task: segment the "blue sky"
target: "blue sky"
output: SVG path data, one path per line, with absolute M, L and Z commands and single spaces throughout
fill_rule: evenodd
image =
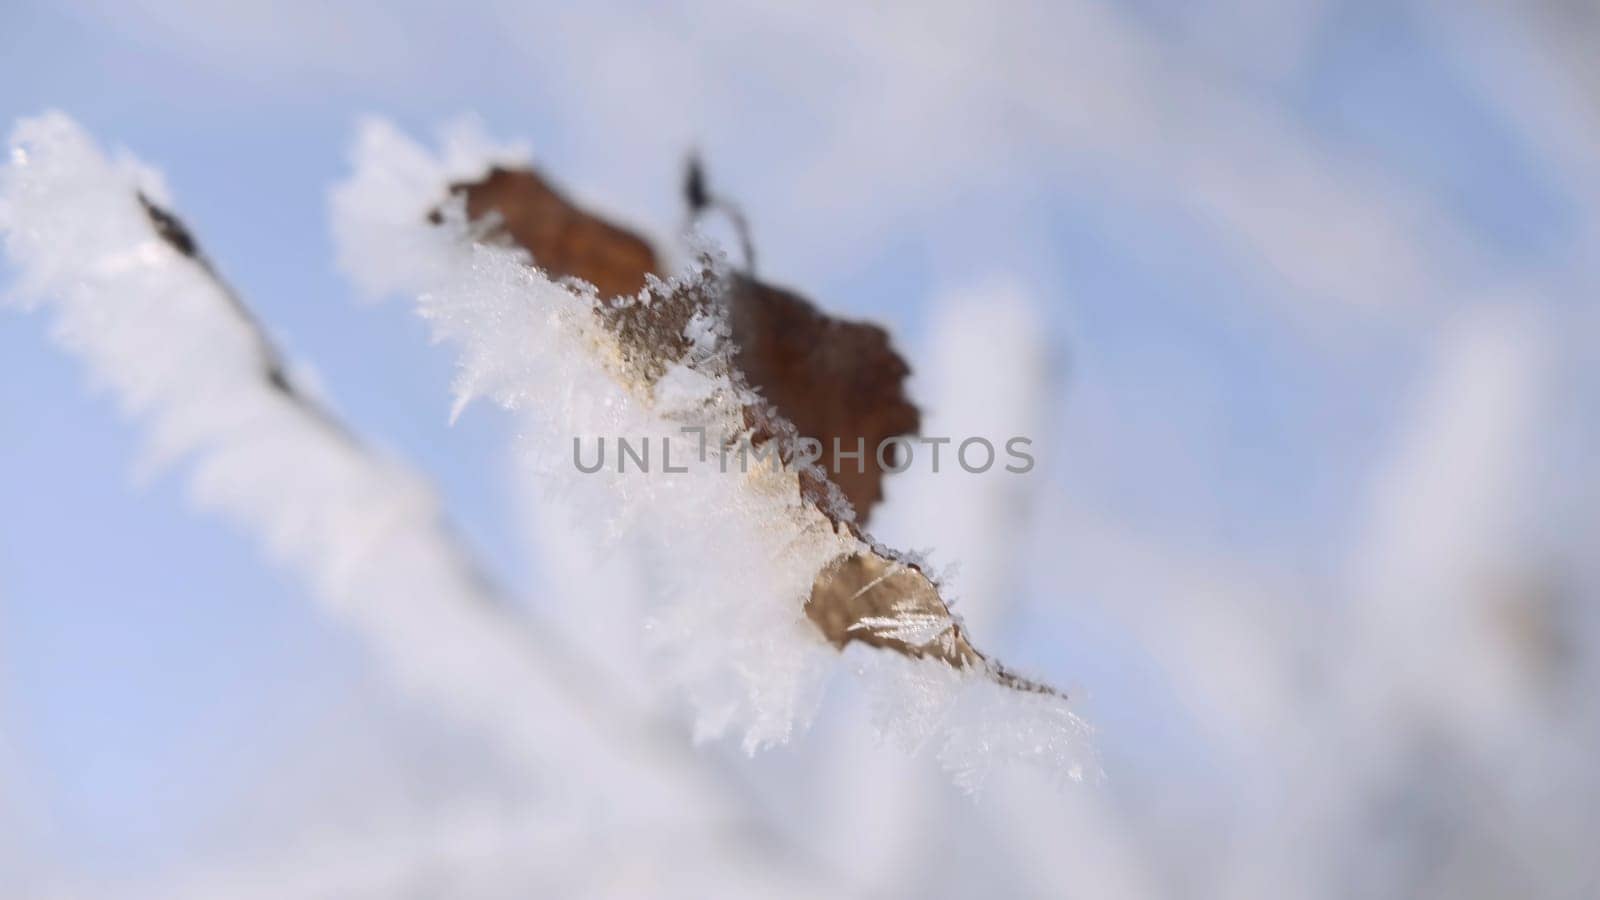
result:
M 0 121 L 56 107 L 167 173 L 180 212 L 227 275 L 355 427 L 430 473 L 474 546 L 513 584 L 534 585 L 503 479 L 507 424 L 481 410 L 448 427 L 450 362 L 400 304 L 361 304 L 335 267 L 324 192 L 342 173 L 356 118 L 380 113 L 417 132 L 469 111 L 496 134 L 529 138 L 541 163 L 580 198 L 669 240 L 678 217 L 676 174 L 687 149 L 699 146 L 720 189 L 746 203 L 766 271 L 838 312 L 884 321 L 914 358 L 939 295 L 1000 274 L 1024 284 L 1070 371 L 1050 446 L 1056 503 L 1091 509 L 1193 551 L 1315 574 L 1336 571 L 1361 525 L 1365 485 L 1442 326 L 1488 294 L 1555 315 L 1586 305 L 1587 187 L 1488 94 L 1470 28 L 1427 4 L 1290 4 L 1305 14 L 1257 22 L 1242 4 L 1076 3 L 906 16 L 603 3 L 583 11 L 487 4 L 450 12 L 420 4 L 249 4 L 229 15 L 177 2 L 58 4 L 21 0 L 0 9 Z M 21 801 L 23 845 L 61 866 L 110 873 L 156 868 L 221 839 L 214 829 L 279 766 L 313 735 L 401 729 L 352 638 L 315 614 L 304 590 L 229 528 L 187 511 L 180 478 L 134 479 L 138 440 L 49 343 L 42 316 L 0 316 L 0 788 Z M 1101 693 L 1131 698 L 1151 729 L 1165 713 L 1133 676 Z M 1033 646 L 1034 665 L 1093 679 Z

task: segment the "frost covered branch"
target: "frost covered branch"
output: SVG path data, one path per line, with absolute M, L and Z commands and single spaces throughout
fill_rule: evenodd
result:
M 606 805 L 612 824 L 670 820 L 688 832 L 720 836 L 700 842 L 732 856 L 761 860 L 771 882 L 814 871 L 749 809 L 747 800 L 667 729 L 661 717 L 630 707 L 559 633 L 512 607 L 484 577 L 444 521 L 432 493 L 418 475 L 365 444 L 294 380 L 281 352 L 174 213 L 159 176 L 129 160 L 108 161 L 69 118 L 54 113 L 19 123 L 11 139 L 11 163 L 0 174 L 0 225 L 7 255 L 19 273 L 19 299 L 52 310 L 55 336 L 148 432 L 153 463 L 188 461 L 195 500 L 233 520 L 309 581 L 328 611 L 365 637 L 389 672 L 410 692 L 487 735 L 543 792 L 547 801 Z
M 791 360 L 763 373 L 756 332 L 799 321 L 841 340 L 888 346 L 880 328 L 830 321 L 797 297 L 729 273 L 709 257 L 670 282 L 642 271 L 643 290 L 603 301 L 587 284 L 551 282 L 519 249 L 492 240 L 492 218 L 469 222 L 464 202 L 440 204 L 448 186 L 491 170 L 496 151 L 457 147 L 442 161 L 379 125 L 367 130 L 356 176 L 337 193 L 335 226 L 346 262 L 367 288 L 416 290 L 437 334 L 463 354 L 457 408 L 482 395 L 523 415 L 529 458 L 548 477 L 572 433 L 676 434 L 683 460 L 685 425 L 725 447 L 741 442 L 778 448 L 775 463 L 733 478 L 702 465 L 682 479 L 563 478 L 557 494 L 600 531 L 626 537 L 614 546 L 647 563 L 652 583 L 634 620 L 649 629 L 661 668 L 692 703 L 700 736 L 738 730 L 748 750 L 785 740 L 814 713 L 836 649 L 854 641 L 890 652 L 861 666 L 882 692 L 883 726 L 913 747 L 933 747 L 964 784 L 976 788 L 996 761 L 1021 758 L 1078 778 L 1083 770 L 1085 727 L 1052 689 L 1020 678 L 976 650 L 920 560 L 882 548 L 856 522 L 879 496 L 875 479 L 841 488 L 795 455 L 798 432 L 777 399 L 802 416 L 829 415 L 828 400 L 783 391 Z M 668 807 L 717 822 L 739 816 L 740 800 L 679 745 L 660 739 L 659 717 L 617 702 L 601 674 L 546 624 L 533 628 L 495 592 L 448 528 L 426 483 L 355 436 L 293 377 L 282 353 L 175 214 L 159 177 L 130 161 L 108 162 L 70 120 L 54 114 L 18 126 L 0 217 L 25 303 L 46 302 L 55 313 L 56 335 L 149 431 L 153 462 L 189 461 L 195 498 L 259 536 L 271 552 L 307 577 L 331 612 L 363 633 L 404 687 L 478 726 L 551 791 L 562 792 L 549 772 L 603 771 L 583 789 L 627 799 L 622 816 Z M 893 435 L 915 427 L 915 408 L 860 420 Z M 888 410 L 907 408 L 896 387 L 905 367 L 893 358 L 881 375 Z M 615 240 L 574 251 L 613 253 Z
M 559 496 L 601 532 L 630 535 L 650 560 L 655 582 L 650 610 L 667 670 L 692 701 L 702 735 L 738 729 L 748 750 L 785 740 L 815 709 L 834 644 L 856 639 L 898 652 L 875 662 L 874 671 L 887 670 L 884 726 L 918 746 L 932 743 L 969 786 L 981 782 L 992 763 L 1011 757 L 1040 761 L 1076 777 L 1082 773 L 1084 727 L 1054 691 L 1019 678 L 975 650 L 919 561 L 879 546 L 860 528 L 837 486 L 791 451 L 795 427 L 748 384 L 736 361 L 728 312 L 730 276 L 711 258 L 667 282 L 645 272 L 643 291 L 608 299 L 586 283 L 556 281 L 529 264 L 525 250 L 492 239 L 497 219 L 470 220 L 471 195 L 444 204 L 448 186 L 465 177 L 504 177 L 486 140 L 458 133 L 439 159 L 381 123 L 364 129 L 356 151 L 355 172 L 334 194 L 335 230 L 346 267 L 371 291 L 403 290 L 419 296 L 419 311 L 461 355 L 456 407 L 483 396 L 523 417 L 524 452 Z M 560 465 L 573 435 L 652 435 L 677 445 L 673 458 L 689 461 L 687 473 L 655 478 L 609 471 L 581 476 Z M 785 465 L 763 466 L 733 477 L 695 454 L 684 430 L 710 435 L 715 446 L 776 442 Z M 911 615 L 922 624 L 915 630 L 875 627 L 872 621 Z M 472 142 L 483 148 L 474 166 Z
M 356 435 L 319 403 L 292 382 L 281 352 L 269 338 L 266 329 L 208 258 L 187 226 L 174 214 L 149 198 L 142 190 L 137 190 L 134 195 L 156 234 L 174 251 L 193 262 L 209 279 L 217 295 L 224 301 L 253 337 L 255 354 L 259 362 L 260 375 L 267 385 L 303 411 L 305 415 L 319 422 L 337 437 L 353 445 L 361 444 Z
M 531 657 L 502 624 L 497 599 L 446 529 L 428 486 L 398 463 L 367 449 L 291 379 L 279 354 L 237 296 L 225 286 L 188 231 L 170 213 L 159 178 L 129 161 L 107 162 L 73 123 L 58 114 L 21 122 L 13 137 L 12 163 L 5 173 L 3 209 L 7 254 L 21 273 L 20 293 L 25 303 L 47 302 L 55 314 L 55 335 L 148 431 L 152 463 L 192 462 L 195 498 L 261 536 L 271 552 L 309 577 L 335 613 L 375 638 L 384 657 L 409 686 L 477 717 L 530 758 L 541 758 L 545 748 L 502 710 L 519 702 L 502 685 L 551 681 L 550 674 L 530 672 Z

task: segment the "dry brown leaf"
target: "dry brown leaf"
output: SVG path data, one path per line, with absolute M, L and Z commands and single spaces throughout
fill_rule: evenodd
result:
M 646 241 L 631 232 L 588 213 L 569 202 L 536 172 L 524 169 L 513 170 L 496 167 L 480 180 L 452 185 L 451 193 L 464 196 L 468 219 L 482 222 L 493 212 L 498 218 L 491 233 L 528 250 L 539 266 L 556 277 L 577 277 L 595 286 L 602 298 L 634 294 L 644 287 L 647 274 L 658 271 L 657 255 Z
M 913 657 L 938 659 L 956 668 L 980 666 L 997 682 L 1020 691 L 1059 695 L 1055 688 L 1021 677 L 978 651 L 971 643 L 962 624 L 953 618 L 935 583 L 916 564 L 892 558 L 878 551 L 841 557 L 819 574 L 805 610 L 808 616 L 830 642 L 840 648 L 852 640 Z
M 911 369 L 892 347 L 887 332 L 876 325 L 839 319 L 828 315 L 794 293 L 737 275 L 731 287 L 730 323 L 737 350 L 735 362 L 746 378 L 801 434 L 821 441 L 825 459 L 834 459 L 834 447 L 850 453 L 864 451 L 862 460 L 839 461 L 829 476 L 849 501 L 863 524 L 883 495 L 882 483 L 885 472 L 876 451 L 887 438 L 914 434 L 920 429 L 920 412 L 905 395 L 904 383 Z
M 909 369 L 880 327 L 831 317 L 800 296 L 741 275 L 680 283 L 673 293 L 643 301 L 633 296 L 655 269 L 655 256 L 644 239 L 575 208 L 535 172 L 494 169 L 481 181 L 454 185 L 451 191 L 465 197 L 469 220 L 487 227 L 485 239 L 509 241 L 529 251 L 537 265 L 553 276 L 582 278 L 595 284 L 602 299 L 596 313 L 614 336 L 629 379 L 649 386 L 689 350 L 683 329 L 697 312 L 725 302 L 734 345 L 731 376 L 759 392 L 743 409 L 753 444 L 778 441 L 785 461 L 792 461 L 799 436 L 817 439 L 830 459 L 835 441 L 847 452 L 865 446 L 861 469 L 825 474 L 814 468 L 797 468 L 797 491 L 839 529 L 873 546 L 859 527 L 882 496 L 883 470 L 874 451 L 885 438 L 916 433 L 921 414 L 903 393 Z M 1019 690 L 1055 694 L 1054 689 L 1020 678 L 976 650 L 928 575 L 917 565 L 877 549 L 841 556 L 818 573 L 805 612 L 826 639 L 839 648 L 854 640 L 912 657 L 938 659 L 956 668 L 979 667 L 1000 684 Z M 855 513 L 845 514 L 843 499 Z
M 911 369 L 892 347 L 887 333 L 879 326 L 831 317 L 798 294 L 737 274 L 727 294 L 737 364 L 749 384 L 761 392 L 802 435 L 816 439 L 830 455 L 836 443 L 846 453 L 865 448 L 861 463 L 850 460 L 831 476 L 864 524 L 881 498 L 884 472 L 875 451 L 886 438 L 917 433 L 921 415 L 905 394 L 904 383 Z M 494 168 L 481 180 L 453 185 L 452 192 L 465 198 L 468 219 L 489 225 L 488 238 L 509 241 L 529 251 L 536 264 L 554 277 L 576 277 L 594 284 L 602 300 L 636 294 L 657 267 L 657 256 L 642 237 L 577 208 L 535 171 Z M 624 331 L 670 326 L 655 340 L 675 341 L 686 321 L 658 323 L 661 312 L 602 304 L 611 323 Z

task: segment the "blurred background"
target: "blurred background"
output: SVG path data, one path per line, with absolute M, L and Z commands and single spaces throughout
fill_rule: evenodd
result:
M 274 334 L 358 431 L 430 474 L 473 548 L 532 604 L 555 603 L 536 524 L 511 470 L 509 422 L 481 409 L 448 426 L 452 361 L 402 305 L 361 305 L 335 265 L 326 207 L 360 115 L 378 113 L 421 135 L 466 112 L 496 135 L 526 137 L 538 163 L 580 203 L 670 244 L 685 217 L 678 182 L 692 148 L 750 219 L 764 274 L 837 314 L 882 322 L 911 363 L 928 433 L 1032 435 L 1040 467 L 1024 479 L 891 477 L 874 533 L 958 566 L 959 610 L 1000 657 L 1069 689 L 1096 730 L 1104 782 L 1045 793 L 1001 782 L 973 801 L 930 761 L 873 742 L 864 701 L 840 683 L 810 731 L 752 760 L 721 744 L 698 750 L 739 785 L 802 874 L 798 893 L 888 896 L 1266 897 L 1593 897 L 1600 893 L 1600 552 L 1600 348 L 1600 7 L 1583 0 L 1121 0 L 978 4 L 375 2 L 7 2 L 0 9 L 0 121 L 57 108 L 166 172 L 180 211 Z M 578 843 L 595 871 L 550 877 L 575 851 L 522 824 L 539 799 L 473 734 L 392 688 L 354 633 L 320 616 L 304 585 L 274 566 L 245 535 L 190 511 L 181 476 L 137 477 L 138 437 L 50 343 L 43 316 L 0 317 L 0 896 L 476 897 L 598 891 L 609 867 L 636 874 L 623 896 L 733 892 L 719 855 L 674 859 L 662 832 L 598 830 Z M 763 869 L 740 892 L 795 887 Z M 693 892 L 671 872 L 701 866 Z

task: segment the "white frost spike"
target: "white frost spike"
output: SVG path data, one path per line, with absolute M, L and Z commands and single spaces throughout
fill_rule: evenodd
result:
M 919 612 L 916 603 L 900 601 L 892 605 L 895 615 L 882 617 L 864 617 L 849 627 L 851 631 L 867 631 L 881 638 L 900 641 L 915 647 L 923 647 L 943 637 L 949 638 L 955 623 L 951 616 L 934 613 Z
M 748 750 L 783 741 L 809 721 L 838 655 L 804 613 L 817 574 L 844 556 L 880 552 L 845 529 L 836 529 L 812 503 L 802 500 L 794 473 L 755 466 L 746 474 L 720 472 L 716 452 L 698 460 L 696 439 L 679 432 L 682 424 L 702 425 L 711 436 L 740 434 L 747 391 L 716 366 L 697 366 L 694 359 L 717 353 L 726 328 L 717 316 L 694 316 L 684 330 L 695 351 L 646 385 L 618 370 L 619 343 L 595 315 L 593 291 L 549 280 L 517 249 L 475 243 L 459 204 L 444 204 L 442 224 L 428 224 L 428 212 L 442 204 L 458 174 L 386 125 L 367 122 L 356 143 L 354 172 L 332 195 L 334 230 L 353 278 L 365 286 L 405 288 L 440 339 L 459 350 L 463 396 L 484 396 L 521 415 L 521 459 L 534 461 L 551 500 L 569 506 L 568 520 L 623 539 L 612 548 L 635 555 L 649 575 L 649 596 L 637 598 L 636 626 L 649 622 L 666 678 L 684 691 L 697 715 L 697 733 L 706 737 L 738 729 Z M 958 669 L 935 659 L 897 659 L 902 701 L 885 703 L 885 727 L 899 731 L 907 721 L 939 740 L 939 757 L 971 787 L 998 761 L 1024 759 L 1067 773 L 1087 754 L 1084 727 L 1059 696 L 1007 688 L 1004 670 L 977 663 Z M 590 442 L 600 436 L 650 439 L 659 456 L 663 445 L 686 473 L 623 471 L 617 454 L 593 474 L 580 473 L 570 457 L 575 437 Z M 867 622 L 925 643 L 953 633 L 949 616 Z M 637 299 L 659 302 L 673 293 L 673 285 L 657 285 Z M 431 165 L 431 187 L 418 183 Z M 398 184 L 407 196 L 390 195 Z

